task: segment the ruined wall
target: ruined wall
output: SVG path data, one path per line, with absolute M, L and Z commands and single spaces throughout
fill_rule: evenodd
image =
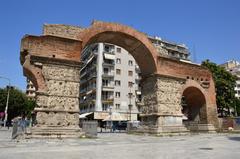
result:
M 37 36 L 27 35 L 22 39 L 21 44 L 21 52 L 22 54 L 25 50 L 30 55 L 32 55 L 42 57 L 56 58 L 60 59 L 76 61 L 80 61 L 81 44 L 80 42 L 75 40 L 62 38 L 50 36 Z M 24 58 L 20 60 L 24 61 Z M 24 55 L 25 54 L 21 55 L 24 56 Z M 23 58 L 25 57 L 20 57 Z
M 60 37 L 71 39 L 79 40 L 79 36 L 78 38 L 79 33 L 83 31 L 85 29 L 80 27 L 75 26 L 59 24 L 45 24 L 43 28 L 43 35 L 48 35 Z

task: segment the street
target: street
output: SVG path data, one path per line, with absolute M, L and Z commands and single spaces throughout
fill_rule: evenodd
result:
M 205 134 L 184 136 L 166 137 L 143 136 L 137 135 L 130 135 L 123 133 L 100 133 L 97 139 L 66 139 L 62 140 L 44 139 L 19 140 L 19 141 L 10 139 L 11 131 L 3 128 L 0 131 L 0 159 L 11 159 L 15 158 L 20 159 L 41 158 L 48 159 L 77 159 L 81 158 L 88 159 L 125 159 L 129 158 L 144 159 L 144 158 L 153 159 L 194 158 L 202 159 L 203 158 L 230 159 L 239 158 L 240 154 L 240 134 Z

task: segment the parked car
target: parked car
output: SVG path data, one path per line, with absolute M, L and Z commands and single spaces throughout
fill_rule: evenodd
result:
M 127 128 L 127 122 L 123 121 L 125 122 L 121 121 L 123 122 L 119 122 L 115 125 L 115 129 L 118 130 L 126 130 Z

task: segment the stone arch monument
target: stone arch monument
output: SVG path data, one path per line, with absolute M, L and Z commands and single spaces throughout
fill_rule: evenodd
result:
M 158 54 L 156 49 L 146 35 L 130 27 L 119 24 L 94 21 L 89 28 L 82 28 L 64 25 L 45 25 L 41 36 L 26 35 L 21 42 L 21 53 L 20 60 L 23 67 L 24 75 L 28 77 L 33 83 L 37 89 L 36 95 L 37 105 L 35 111 L 37 114 L 37 124 L 32 130 L 32 135 L 39 136 L 50 135 L 54 137 L 60 135 L 63 137 L 71 137 L 78 136 L 80 131 L 78 124 L 79 104 L 79 88 L 81 61 L 80 62 L 81 53 L 85 46 L 98 42 L 105 42 L 114 44 L 125 48 L 135 59 L 140 67 L 143 78 L 141 82 L 142 86 L 143 104 L 141 115 L 143 125 L 140 129 L 135 131 L 160 134 L 171 133 L 182 133 L 188 131 L 181 120 L 183 116 L 181 103 L 182 95 L 186 95 L 190 101 L 198 100 L 196 93 L 200 91 L 206 101 L 203 105 L 200 113 L 203 118 L 197 125 L 197 130 L 206 131 L 211 131 L 218 126 L 215 92 L 215 88 L 212 75 L 207 69 L 195 64 L 186 63 L 164 57 Z

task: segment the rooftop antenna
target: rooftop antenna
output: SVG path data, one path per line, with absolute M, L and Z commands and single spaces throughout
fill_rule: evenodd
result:
M 192 59 L 193 57 L 193 62 L 196 63 L 197 63 L 197 59 L 196 50 L 195 44 L 193 44 L 193 55 Z

